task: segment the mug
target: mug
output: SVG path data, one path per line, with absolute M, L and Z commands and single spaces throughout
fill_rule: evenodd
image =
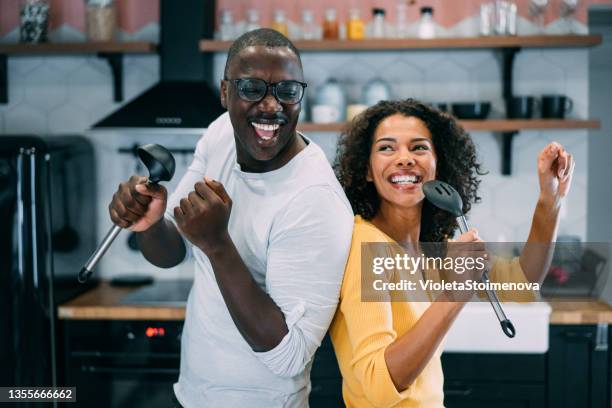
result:
M 311 112 L 312 122 L 321 124 L 326 123 L 335 123 L 340 121 L 341 117 L 340 111 L 336 106 L 328 105 L 314 105 Z
M 352 104 L 347 107 L 347 121 L 351 121 L 356 116 L 367 109 L 369 107 L 363 104 Z
M 542 95 L 542 118 L 556 118 L 563 119 L 567 113 L 570 113 L 573 107 L 573 101 L 569 97 L 562 95 Z
M 506 100 L 506 112 L 508 118 L 517 119 L 528 119 L 533 117 L 534 108 L 537 102 L 533 96 L 515 96 Z

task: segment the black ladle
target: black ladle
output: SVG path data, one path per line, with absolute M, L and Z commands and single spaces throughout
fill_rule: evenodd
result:
M 450 213 L 456 217 L 461 233 L 466 233 L 469 229 L 468 224 L 463 212 L 463 204 L 461 196 L 453 187 L 446 183 L 438 180 L 432 180 L 423 184 L 423 192 L 430 203 L 437 207 Z M 486 293 L 504 333 L 510 338 L 515 337 L 516 331 L 512 323 L 506 316 L 495 292 L 487 288 Z M 482 275 L 481 281 L 488 286 L 489 280 L 488 272 L 486 270 Z
M 149 144 L 138 147 L 137 152 L 141 160 L 147 168 L 149 172 L 147 185 L 155 185 L 162 181 L 170 181 L 174 175 L 175 167 L 175 161 L 173 155 L 165 147 L 155 144 Z M 85 265 L 78 274 L 78 279 L 80 283 L 85 283 L 91 275 L 96 265 L 111 245 L 114 240 L 118 235 L 122 228 L 116 225 L 113 225 L 101 243 Z

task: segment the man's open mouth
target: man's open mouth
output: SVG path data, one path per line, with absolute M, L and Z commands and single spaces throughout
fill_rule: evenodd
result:
M 280 127 L 279 123 L 266 124 L 266 123 L 251 122 L 251 124 L 255 130 L 255 134 L 265 141 L 271 140 L 275 135 Z

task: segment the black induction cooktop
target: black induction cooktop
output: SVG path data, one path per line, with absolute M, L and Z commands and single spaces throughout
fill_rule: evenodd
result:
M 193 284 L 193 280 L 169 280 L 167 281 L 156 281 L 151 284 L 135 290 L 121 300 L 121 304 L 152 306 L 185 306 L 190 291 Z

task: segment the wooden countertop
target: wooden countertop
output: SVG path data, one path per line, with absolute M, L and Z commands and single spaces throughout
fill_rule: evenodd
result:
M 152 306 L 124 305 L 120 303 L 122 298 L 131 292 L 142 286 L 130 287 L 122 287 L 112 286 L 107 282 L 102 282 L 99 286 L 58 307 L 58 317 L 61 319 L 84 320 L 184 320 L 185 316 L 185 307 L 170 306 L 156 307 Z
M 550 320 L 550 324 L 594 324 L 603 323 L 612 324 L 612 307 L 602 301 L 598 300 L 572 299 L 570 298 L 552 298 L 547 300 L 552 309 Z
M 103 281 L 99 286 L 58 307 L 58 315 L 60 319 L 89 320 L 185 320 L 185 311 L 184 307 L 171 306 L 155 307 L 151 306 L 123 305 L 120 302 L 123 297 L 139 287 L 120 287 L 112 286 Z M 553 310 L 550 319 L 550 324 L 592 324 L 603 323 L 612 324 L 612 307 L 601 301 L 596 300 L 551 298 L 547 300 Z

